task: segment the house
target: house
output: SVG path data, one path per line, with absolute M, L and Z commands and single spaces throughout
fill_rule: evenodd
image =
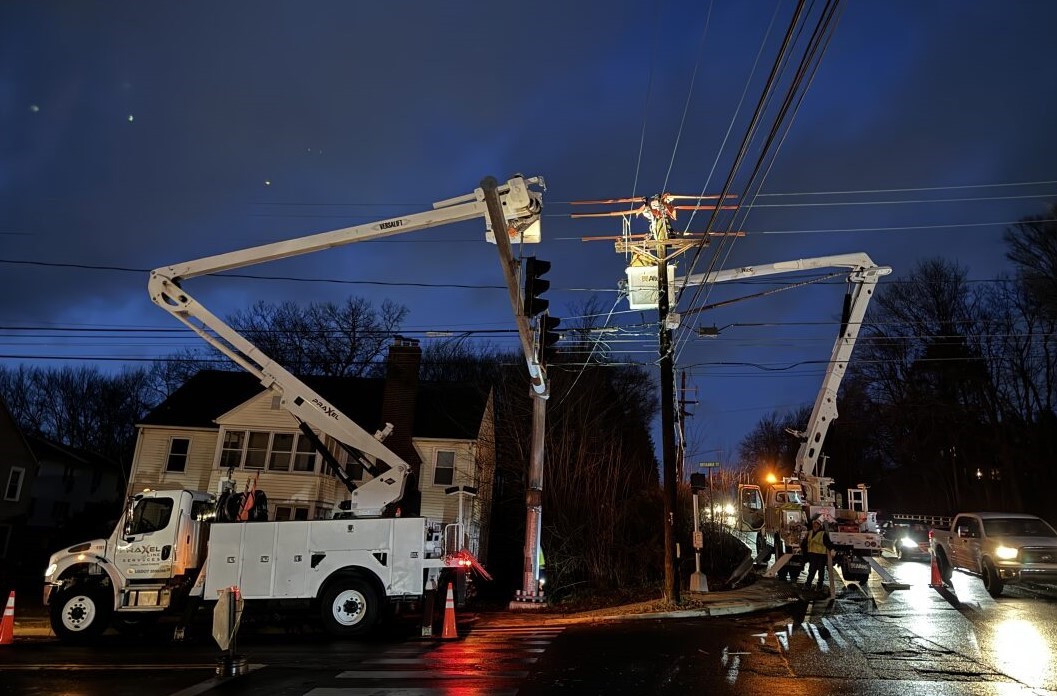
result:
M 145 489 L 185 488 L 220 493 L 225 481 L 232 480 L 239 491 L 251 486 L 267 495 L 269 520 L 327 519 L 333 516 L 350 493 L 299 428 L 298 420 L 280 406 L 278 394 L 264 388 L 251 373 L 202 371 L 186 382 L 140 422 L 129 487 L 130 494 Z M 303 381 L 368 432 L 376 433 L 388 423 L 394 425 L 384 444 L 410 465 L 414 476 L 408 482 L 419 495 L 405 494 L 406 503 L 419 502 L 418 514 L 447 523 L 456 522 L 461 505 L 467 525 L 465 543 L 479 558 L 485 555 L 495 461 L 492 395 L 470 385 L 418 381 L 421 352 L 417 341 L 397 337 L 388 352 L 385 378 L 303 377 Z M 361 482 L 368 473 L 328 436 L 323 442 L 352 479 Z M 476 495 L 449 489 L 476 488 Z M 413 508 L 400 514 L 415 514 Z
M 37 473 L 37 463 L 29 444 L 4 401 L 0 397 L 0 487 L 0 563 L 0 568 L 9 569 L 19 555 L 22 546 L 15 531 L 24 527 L 31 507 L 31 489 Z M 0 584 L 4 584 L 5 579 L 0 571 Z
M 5 404 L 0 400 L 0 515 L 0 590 L 13 586 L 28 591 L 27 600 L 37 597 L 48 555 L 65 544 L 105 535 L 107 523 L 117 519 L 125 489 L 125 480 L 120 465 L 100 456 L 61 444 L 43 437 L 23 433 Z

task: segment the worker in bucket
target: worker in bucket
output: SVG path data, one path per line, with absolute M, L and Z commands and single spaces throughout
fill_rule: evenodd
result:
M 827 560 L 828 552 L 832 548 L 832 544 L 821 517 L 817 515 L 812 518 L 811 527 L 805 535 L 802 541 L 802 549 L 807 558 L 808 570 L 805 585 L 805 589 L 810 589 L 817 572 L 817 590 L 823 592 L 826 578 Z

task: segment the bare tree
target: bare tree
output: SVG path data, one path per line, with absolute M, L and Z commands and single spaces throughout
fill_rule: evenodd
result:
M 398 331 L 408 312 L 408 308 L 386 300 L 379 311 L 366 299 L 349 297 L 342 305 L 330 302 L 309 304 L 306 308 L 289 301 L 278 304 L 259 302 L 249 311 L 235 313 L 228 319 L 231 326 L 273 359 L 295 374 L 335 376 L 363 376 L 371 372 L 381 360 L 391 339 Z

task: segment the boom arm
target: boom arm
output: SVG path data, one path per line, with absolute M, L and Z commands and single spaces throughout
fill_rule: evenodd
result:
M 186 279 L 244 267 L 360 242 L 488 216 L 484 192 L 479 188 L 471 194 L 435 203 L 434 210 L 230 252 L 156 269 L 151 272 L 148 287 L 152 301 L 189 327 L 202 338 L 259 379 L 264 386 L 279 395 L 281 405 L 299 421 L 303 430 L 308 427 L 331 437 L 356 456 L 371 458 L 388 466 L 385 471 L 357 487 L 337 465 L 331 466 L 351 492 L 351 514 L 362 517 L 379 516 L 387 506 L 401 499 L 410 466 L 381 442 L 385 434 L 372 435 L 289 372 L 193 298 L 181 285 Z M 542 207 L 542 194 L 530 188 L 532 184 L 543 185 L 542 179 L 516 176 L 498 188 L 509 230 L 488 232 L 508 233 L 518 242 L 529 226 L 538 221 Z M 330 454 L 317 446 L 325 458 Z
M 845 303 L 840 332 L 837 337 L 820 390 L 813 407 L 806 431 L 797 434 L 801 441 L 795 460 L 795 475 L 801 478 L 808 490 L 807 497 L 814 504 L 823 504 L 832 497 L 828 489 L 829 480 L 824 478 L 824 472 L 816 472 L 820 452 L 830 425 L 838 416 L 836 404 L 837 393 L 858 336 L 867 307 L 879 278 L 892 272 L 891 267 L 877 265 L 864 253 L 852 253 L 744 267 L 688 276 L 685 283 L 689 285 L 719 282 L 804 270 L 832 267 L 846 267 L 851 269 L 848 280 L 850 284 Z

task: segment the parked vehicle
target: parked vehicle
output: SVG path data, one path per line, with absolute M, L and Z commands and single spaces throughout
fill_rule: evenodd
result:
M 950 530 L 935 528 L 931 535 L 931 549 L 943 580 L 949 582 L 955 569 L 983 578 L 986 591 L 993 597 L 999 597 L 1007 584 L 1035 581 L 1057 581 L 1057 531 L 1045 521 L 1033 515 L 1016 513 L 977 512 L 957 514 Z
M 931 526 L 919 523 L 885 522 L 880 527 L 881 531 L 883 548 L 900 560 L 914 560 L 929 559 L 931 554 L 930 541 Z

